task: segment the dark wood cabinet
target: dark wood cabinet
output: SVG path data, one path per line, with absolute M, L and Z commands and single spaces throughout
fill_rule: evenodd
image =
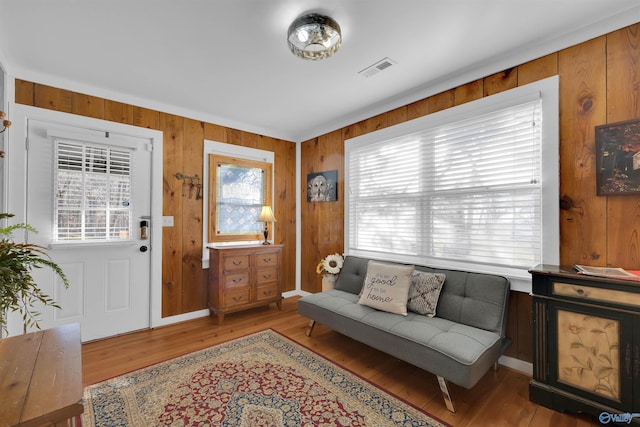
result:
M 531 401 L 562 412 L 583 412 L 602 417 L 601 421 L 607 421 L 610 414 L 636 414 L 629 419 L 640 424 L 640 336 L 640 282 L 580 275 L 570 267 L 540 265 L 530 271 L 533 279 L 533 376 L 529 388 Z
M 211 314 L 217 316 L 219 325 L 224 321 L 224 314 L 248 309 L 259 306 L 275 303 L 280 310 L 282 298 L 280 274 L 282 245 L 251 245 L 249 246 L 237 246 L 210 248 L 209 289 L 209 307 Z

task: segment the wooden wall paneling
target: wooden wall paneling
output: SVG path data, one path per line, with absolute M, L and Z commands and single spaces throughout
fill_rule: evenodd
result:
M 295 174 L 287 171 L 296 171 L 296 144 L 276 139 L 273 143 L 275 173 L 274 174 L 274 213 L 277 219 L 274 235 L 276 239 L 274 243 L 283 244 L 280 271 L 282 288 L 284 292 L 296 290 L 296 248 L 295 239 L 290 238 L 296 234 L 296 183 Z
M 387 126 L 392 126 L 397 124 L 402 123 L 408 120 L 408 110 L 407 106 L 403 106 L 390 111 L 387 114 Z
M 161 130 L 160 123 L 160 112 L 141 107 L 133 106 L 133 125 L 146 128 L 153 129 Z
M 439 93 L 430 97 L 429 100 L 429 114 L 433 113 L 447 109 L 453 107 L 455 104 L 455 91 L 454 89 Z
M 511 291 L 510 294 L 506 335 L 512 340 L 512 344 L 504 355 L 528 362 L 532 362 L 532 334 L 531 295 L 522 292 Z
M 104 99 L 88 95 L 72 92 L 72 113 L 75 114 L 94 118 L 103 119 L 105 112 L 105 103 Z
M 532 332 L 533 328 L 532 321 L 532 298 L 530 294 L 522 292 L 511 292 L 518 295 L 517 302 L 517 339 L 515 340 L 517 352 L 516 358 L 531 363 L 533 362 L 533 337 Z
M 606 265 L 606 197 L 596 197 L 594 143 L 595 137 L 594 126 L 606 123 L 606 37 L 603 36 L 559 52 L 558 66 L 560 78 L 560 210 L 560 251 L 561 263 L 565 265 L 579 264 Z
M 344 138 L 347 139 L 353 138 L 380 129 L 387 127 L 387 117 L 386 113 L 378 115 L 351 125 L 346 128 L 344 132 Z
M 521 86 L 546 78 L 553 76 L 558 74 L 558 55 L 556 52 L 518 66 L 517 77 L 517 85 Z
M 607 36 L 607 122 L 611 123 L 640 118 L 640 23 L 612 33 Z M 640 196 L 609 196 L 607 202 L 607 265 L 633 269 L 640 269 Z
M 270 151 L 275 153 L 275 149 L 277 141 L 277 140 L 271 137 L 262 135 L 259 135 L 257 148 L 267 151 Z
M 287 173 L 282 173 L 286 178 L 285 186 L 283 194 L 286 205 L 287 215 L 286 232 L 284 236 L 286 240 L 281 240 L 284 245 L 283 252 L 283 266 L 285 290 L 296 290 L 297 256 L 298 247 L 296 238 L 297 234 L 297 214 L 298 210 L 297 199 L 297 193 L 298 191 L 296 171 L 297 159 L 297 144 L 292 142 L 281 141 L 281 145 L 285 145 L 286 155 L 286 163 Z
M 513 358 L 517 358 L 518 352 L 518 342 L 519 330 L 518 317 L 519 293 L 511 291 L 509 298 L 508 315 L 506 331 L 506 336 L 512 340 L 510 347 L 506 350 L 505 355 Z
M 455 88 L 454 91 L 455 105 L 461 105 L 468 102 L 479 99 L 483 97 L 483 88 L 484 83 L 482 79 L 474 81 Z
M 240 131 L 235 129 L 229 128 L 225 128 L 225 141 L 220 142 L 224 142 L 237 145 L 243 145 L 243 132 Z
M 35 83 L 17 79 L 15 79 L 14 98 L 16 103 L 31 106 L 35 105 Z
M 203 230 L 203 199 L 197 199 L 198 190 L 194 188 L 192 192 L 182 199 L 182 299 L 181 312 L 189 312 L 207 308 L 207 288 L 203 285 L 206 283 L 203 277 L 202 258 L 203 246 L 202 242 Z M 183 170 L 184 175 L 193 176 L 197 175 L 201 178 L 199 184 L 204 185 L 203 167 L 204 123 L 195 120 L 184 119 Z M 202 188 L 199 194 L 203 195 Z
M 207 123 L 205 123 L 204 136 L 206 140 L 214 141 L 219 142 L 226 142 L 225 135 L 225 129 L 223 126 Z
M 484 96 L 488 96 L 515 88 L 517 85 L 517 76 L 518 72 L 517 68 L 511 68 L 495 74 L 485 77 L 483 82 Z
M 34 104 L 36 107 L 50 109 L 52 110 L 70 113 L 72 112 L 72 92 L 70 91 L 39 84 L 35 86 L 34 95 Z
M 640 23 L 608 34 L 607 39 L 607 119 L 609 123 L 640 118 Z
M 133 106 L 119 102 L 108 100 L 104 100 L 104 119 L 115 122 L 133 125 Z
M 388 120 L 387 113 L 383 113 L 365 120 L 364 121 L 364 127 L 365 133 L 369 133 L 381 129 L 388 127 Z
M 426 98 L 412 103 L 407 106 L 407 120 L 411 120 L 429 114 L 429 105 L 428 98 Z
M 263 142 L 261 136 L 253 133 L 246 132 L 242 132 L 241 142 L 242 141 L 241 145 L 247 147 L 259 149 L 267 149 L 263 148 Z
M 182 210 L 184 201 L 183 188 L 183 181 L 177 179 L 175 175 L 180 172 L 184 173 L 183 155 L 184 151 L 183 118 L 163 113 L 159 116 L 161 128 L 164 133 L 163 150 L 163 216 L 174 216 L 174 227 L 163 227 L 162 268 L 163 285 L 162 308 L 162 316 L 166 317 L 182 313 L 182 284 L 183 252 L 182 236 L 184 221 Z
M 300 263 L 301 290 L 309 292 L 317 292 L 319 288 L 317 284 L 317 276 L 315 268 L 320 259 L 318 247 L 319 230 L 319 225 L 314 211 L 307 200 L 307 174 L 312 173 L 316 171 L 316 158 L 321 155 L 318 149 L 318 137 L 301 143 L 301 166 L 300 170 L 301 194 L 301 204 L 300 209 L 302 236 L 301 234 Z
M 317 292 L 321 290 L 321 276 L 315 273 L 315 268 L 319 261 L 327 255 L 334 253 L 343 253 L 344 227 L 343 221 L 344 213 L 344 146 L 341 129 L 304 143 L 302 147 L 303 168 L 301 168 L 301 181 L 303 185 L 301 214 L 305 234 L 302 240 L 301 256 L 302 272 L 302 290 L 310 292 Z M 332 202 L 307 202 L 307 174 L 325 171 L 338 170 L 338 201 Z M 378 116 L 375 123 L 379 123 Z

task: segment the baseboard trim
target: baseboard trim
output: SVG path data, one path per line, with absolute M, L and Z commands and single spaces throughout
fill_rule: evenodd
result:
M 518 371 L 531 377 L 533 372 L 533 367 L 532 363 L 527 362 L 514 358 L 507 356 L 501 356 L 498 362 L 499 364 L 504 366 Z

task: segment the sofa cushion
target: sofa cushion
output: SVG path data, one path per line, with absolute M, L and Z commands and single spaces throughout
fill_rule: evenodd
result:
M 411 286 L 409 292 L 407 304 L 407 309 L 414 312 L 431 317 L 435 316 L 438 299 L 446 277 L 444 273 L 434 273 L 418 271 L 414 271 L 411 280 Z
M 368 266 L 368 260 L 363 258 L 347 256 L 344 261 L 343 266 L 339 274 L 336 282 L 334 288 L 335 289 L 351 293 L 352 294 L 359 295 L 362 289 Z
M 406 265 L 369 261 L 366 276 L 359 301 L 359 304 L 365 305 L 380 310 L 405 316 L 407 315 L 407 300 L 413 271 L 415 267 Z

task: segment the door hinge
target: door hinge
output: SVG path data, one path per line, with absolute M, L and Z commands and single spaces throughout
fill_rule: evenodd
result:
M 149 143 L 145 144 L 145 147 L 146 151 L 151 152 L 153 151 L 153 145 L 152 143 Z
M 28 151 L 29 149 L 29 141 L 28 137 L 25 137 L 25 150 Z

